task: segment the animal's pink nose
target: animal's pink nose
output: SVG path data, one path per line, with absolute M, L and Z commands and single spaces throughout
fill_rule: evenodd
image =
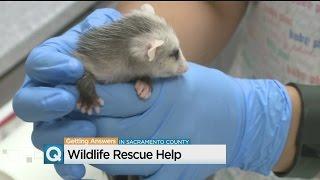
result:
M 179 74 L 180 73 L 184 73 L 188 71 L 188 66 L 186 65 L 180 65 L 177 70 Z

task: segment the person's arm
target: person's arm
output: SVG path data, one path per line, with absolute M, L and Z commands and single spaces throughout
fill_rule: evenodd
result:
M 286 172 L 293 165 L 295 156 L 296 156 L 296 149 L 297 143 L 296 145 L 297 140 L 298 130 L 300 122 L 301 110 L 301 97 L 300 97 L 298 92 L 294 87 L 290 86 L 286 86 L 286 89 L 291 99 L 292 105 L 292 118 L 290 128 L 285 147 L 278 161 L 272 170 L 277 173 L 278 172 Z
M 248 2 L 205 2 L 201 1 L 199 2 L 148 2 L 154 7 L 157 14 L 165 18 L 168 23 L 174 28 L 179 38 L 182 48 L 187 59 L 204 65 L 209 65 L 213 59 L 226 45 L 236 29 L 246 10 Z M 121 12 L 126 13 L 133 9 L 140 7 L 144 2 L 120 2 L 116 8 Z

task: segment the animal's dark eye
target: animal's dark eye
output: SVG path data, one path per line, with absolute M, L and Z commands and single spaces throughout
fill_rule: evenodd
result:
M 179 58 L 179 49 L 175 49 L 175 51 L 174 49 L 170 55 L 170 57 L 174 57 L 177 61 Z

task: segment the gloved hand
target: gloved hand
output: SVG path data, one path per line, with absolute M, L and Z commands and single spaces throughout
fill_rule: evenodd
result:
M 203 179 L 218 169 L 228 166 L 232 166 L 267 174 L 278 159 L 284 146 L 291 116 L 291 103 L 283 86 L 276 81 L 268 80 L 244 80 L 232 78 L 219 71 L 190 63 L 189 71 L 182 76 L 171 78 L 154 80 L 152 96 L 147 101 L 142 101 L 137 97 L 133 84 L 129 83 L 106 85 L 97 85 L 98 95 L 106 101 L 99 114 L 91 116 L 84 115 L 75 109 L 75 104 L 78 97 L 74 82 L 83 72 L 83 68 L 78 61 L 67 55 L 75 44 L 64 46 L 67 38 L 75 42 L 78 36 L 70 36 L 66 38 L 59 39 L 48 45 L 42 45 L 32 52 L 26 65 L 28 77 L 24 85 L 15 96 L 13 104 L 16 114 L 24 120 L 35 122 L 32 138 L 34 145 L 41 150 L 43 144 L 62 144 L 64 136 L 117 136 L 121 138 L 189 138 L 192 144 L 227 144 L 227 165 L 93 165 L 111 175 L 139 175 L 152 179 Z M 81 178 L 85 172 L 84 165 L 54 165 L 57 171 L 63 178 Z M 50 47 L 55 46 L 55 52 Z M 49 58 L 43 54 L 50 54 Z
M 37 148 L 42 149 L 41 143 L 61 143 L 61 139 L 50 139 L 50 133 L 60 133 L 64 136 L 96 136 L 96 127 L 89 120 L 79 119 L 75 121 L 64 121 L 63 117 L 72 111 L 74 107 L 75 97 L 66 91 L 54 87 L 59 84 L 73 84 L 82 76 L 84 71 L 81 62 L 71 56 L 80 35 L 91 28 L 111 23 L 121 18 L 121 13 L 113 9 L 106 9 L 97 9 L 78 24 L 60 36 L 52 38 L 44 42 L 32 50 L 27 59 L 25 66 L 26 75 L 25 80 L 21 88 L 17 93 L 13 101 L 13 107 L 16 114 L 24 120 L 30 122 L 34 122 L 34 131 L 32 136 L 32 140 Z M 39 142 L 37 138 L 39 131 L 45 131 L 46 128 L 51 128 L 53 125 L 57 131 L 44 132 L 45 136 L 49 138 L 47 142 L 45 141 Z M 75 169 L 76 177 L 80 177 L 84 175 L 84 165 L 76 165 L 66 166 L 68 168 Z M 79 167 L 81 171 L 76 171 Z

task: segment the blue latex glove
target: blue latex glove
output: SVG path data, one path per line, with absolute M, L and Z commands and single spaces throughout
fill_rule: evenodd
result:
M 75 43 L 78 36 L 69 36 L 65 38 L 57 37 L 52 45 L 58 50 L 47 49 L 48 45 L 42 45 L 32 52 L 26 65 L 29 78 L 14 98 L 14 108 L 17 115 L 27 121 L 36 122 L 33 130 L 32 139 L 35 146 L 41 149 L 43 144 L 62 144 L 64 136 L 118 136 L 122 138 L 189 138 L 193 144 L 227 144 L 227 165 L 94 165 L 98 168 L 112 175 L 123 174 L 139 175 L 152 179 L 202 179 L 213 173 L 220 168 L 232 166 L 265 174 L 269 173 L 273 165 L 277 162 L 285 143 L 291 116 L 291 102 L 283 86 L 275 80 L 247 80 L 235 79 L 219 71 L 190 63 L 189 71 L 184 76 L 166 79 L 158 79 L 154 81 L 152 96 L 147 101 L 141 101 L 137 96 L 132 84 L 97 85 L 97 92 L 104 99 L 105 104 L 99 115 L 87 116 L 74 109 L 78 95 L 73 82 L 83 74 L 83 68 L 78 61 L 67 55 L 75 44 L 65 45 L 68 39 Z M 57 171 L 63 178 L 81 178 L 85 172 L 84 165 L 55 165 Z M 102 13 L 98 18 L 106 16 Z M 46 57 L 42 54 L 51 54 Z
M 117 11 L 113 9 L 109 9 L 105 8 L 96 10 L 88 16 L 81 22 L 60 36 L 52 38 L 44 42 L 37 47 L 33 49 L 29 55 L 25 65 L 26 76 L 23 85 L 14 98 L 13 106 L 16 114 L 24 120 L 30 122 L 34 122 L 34 131 L 32 136 L 32 140 L 37 148 L 42 149 L 42 145 L 38 144 L 49 143 L 61 143 L 62 139 L 48 138 L 59 132 L 63 136 L 96 136 L 96 126 L 86 119 L 78 119 L 74 121 L 64 121 L 63 116 L 70 113 L 74 107 L 75 97 L 66 91 L 54 87 L 59 84 L 73 84 L 82 76 L 84 71 L 81 63 L 70 55 L 76 47 L 76 43 L 80 35 L 91 28 L 111 23 L 121 18 L 122 15 Z M 69 172 L 78 175 L 75 177 L 82 177 L 84 174 L 84 165 L 65 165 L 65 168 L 69 168 Z M 46 133 L 43 134 L 49 140 L 40 142 L 36 139 L 41 130 Z M 50 129 L 53 127 L 54 131 L 46 131 L 46 128 Z

